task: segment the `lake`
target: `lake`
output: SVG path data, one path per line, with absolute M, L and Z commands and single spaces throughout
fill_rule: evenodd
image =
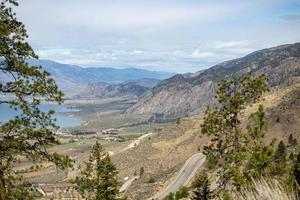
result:
M 76 126 L 76 125 L 80 125 L 80 119 L 76 118 L 71 115 L 72 112 L 76 112 L 79 111 L 79 110 L 69 106 L 63 105 L 56 105 L 42 104 L 40 107 L 42 111 L 55 110 L 54 118 L 57 120 L 57 125 L 58 125 L 62 128 Z M 10 119 L 13 119 L 19 112 L 12 109 L 6 104 L 0 104 L 0 121 L 1 123 L 6 122 Z

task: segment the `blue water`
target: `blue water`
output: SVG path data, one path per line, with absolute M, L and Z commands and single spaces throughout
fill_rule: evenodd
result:
M 55 113 L 53 117 L 57 120 L 57 125 L 58 125 L 62 128 L 75 126 L 80 124 L 80 120 L 72 116 L 70 116 L 70 113 L 75 112 L 79 111 L 78 110 L 64 105 L 54 105 L 42 104 L 40 107 L 42 111 L 55 110 Z M 13 119 L 17 114 L 18 116 L 19 112 L 12 109 L 6 104 L 0 104 L 0 121 L 1 123 L 6 122 L 10 119 Z M 64 112 L 68 112 L 68 114 L 63 114 Z

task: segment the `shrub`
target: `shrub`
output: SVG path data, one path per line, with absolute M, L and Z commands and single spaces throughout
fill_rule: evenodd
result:
M 139 174 L 140 176 L 141 177 L 144 173 L 144 168 L 142 167 L 141 166 Z
M 174 193 L 173 194 L 172 192 L 168 194 L 163 200 L 175 200 Z
M 187 187 L 181 187 L 175 194 L 175 198 L 176 200 L 184 198 L 189 196 L 189 192 Z
M 155 181 L 154 177 L 150 177 L 149 181 L 147 182 L 151 183 L 155 183 Z

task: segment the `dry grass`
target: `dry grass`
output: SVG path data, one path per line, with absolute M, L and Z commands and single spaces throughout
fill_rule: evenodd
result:
M 147 199 L 167 185 L 169 180 L 174 177 L 188 158 L 198 152 L 198 146 L 202 147 L 207 142 L 207 138 L 201 138 L 199 129 L 200 121 L 198 118 L 185 118 L 187 119 L 182 119 L 180 125 L 173 123 L 152 135 L 150 139 L 145 139 L 137 146 L 126 151 L 120 153 L 112 157 L 113 162 L 115 163 L 119 171 L 119 175 L 121 178 L 134 176 L 134 171 L 139 172 L 140 168 L 143 167 L 145 171 L 143 177 L 132 183 L 127 192 L 128 199 L 140 200 Z M 150 178 L 155 178 L 155 183 L 149 183 Z
M 248 118 L 251 113 L 256 111 L 260 103 L 267 109 L 268 121 L 269 124 L 267 133 L 265 137 L 265 142 L 270 142 L 275 137 L 278 141 L 282 140 L 285 142 L 287 141 L 290 134 L 292 134 L 298 141 L 300 138 L 299 130 L 300 118 L 300 100 L 299 96 L 300 92 L 300 82 L 295 82 L 295 83 L 287 87 L 276 90 L 266 94 L 262 100 L 246 108 L 241 116 L 244 128 L 246 127 L 247 122 Z
M 178 137 L 172 139 L 160 141 L 155 143 L 152 143 L 152 146 L 157 149 L 162 151 L 166 151 L 175 148 L 179 144 L 191 138 L 195 133 L 195 132 L 192 128 L 191 130 L 187 130 L 184 135 L 182 135 Z
M 253 181 L 253 183 L 254 189 L 246 189 L 242 191 L 239 193 L 235 193 L 234 195 L 234 199 L 239 200 L 296 200 L 298 199 L 295 194 L 294 192 L 289 192 L 285 186 L 277 180 L 272 180 L 261 179 Z

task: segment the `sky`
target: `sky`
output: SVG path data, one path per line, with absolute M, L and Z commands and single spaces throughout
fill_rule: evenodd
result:
M 15 8 L 18 19 L 24 23 L 29 35 L 28 40 L 41 59 L 48 59 L 67 64 L 73 64 L 85 67 L 109 67 L 122 68 L 133 67 L 145 69 L 182 73 L 199 71 L 224 61 L 244 56 L 256 50 L 289 43 L 300 42 L 300 0 L 167 0 L 23 0 L 19 0 L 19 7 Z

